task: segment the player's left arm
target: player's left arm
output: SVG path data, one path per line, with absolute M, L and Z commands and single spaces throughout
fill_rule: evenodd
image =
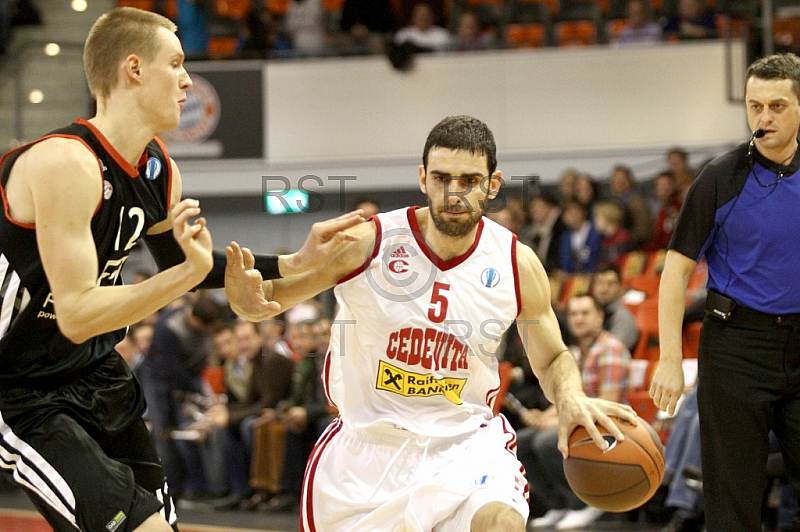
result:
M 587 397 L 583 389 L 581 374 L 573 357 L 564 344 L 555 314 L 550 304 L 550 285 L 543 267 L 529 246 L 518 243 L 516 252 L 521 296 L 521 307 L 517 322 L 517 326 L 532 368 L 539 380 L 548 399 L 556 406 L 559 416 L 559 448 L 566 458 L 568 452 L 567 439 L 576 426 L 583 425 L 600 449 L 607 446 L 595 424 L 597 422 L 606 428 L 620 441 L 625 437 L 609 416 L 613 416 L 636 423 L 637 417 L 632 408 L 618 403 Z
M 335 254 L 342 243 L 356 238 L 346 230 L 364 221 L 361 210 L 344 214 L 336 218 L 313 224 L 312 228 L 303 246 L 297 252 L 285 255 L 274 255 L 254 254 L 255 269 L 259 271 L 264 279 L 271 279 L 302 274 L 320 267 L 324 264 Z M 172 216 L 154 225 L 147 233 L 147 244 L 160 270 L 166 269 L 184 260 L 180 248 L 171 236 Z M 212 270 L 198 288 L 223 288 L 227 258 L 225 252 L 215 250 L 212 254 L 214 261 Z M 177 164 L 170 158 L 172 181 L 170 204 L 175 206 L 181 201 L 182 189 L 182 179 Z

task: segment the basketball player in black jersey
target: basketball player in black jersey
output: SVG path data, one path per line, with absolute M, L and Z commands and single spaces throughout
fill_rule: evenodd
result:
M 195 287 L 222 287 L 225 273 L 225 255 L 212 251 L 212 240 L 196 199 L 181 199 L 181 175 L 155 134 L 176 127 L 191 81 L 183 66 L 183 53 L 172 22 L 158 15 L 130 8 L 118 8 L 97 19 L 86 42 L 84 61 L 89 87 L 98 104 L 95 118 L 79 121 L 5 155 L 0 161 L 0 184 L 5 208 L 0 215 L 0 466 L 11 474 L 56 531 L 169 532 L 178 528 L 165 478 L 141 417 L 144 407 L 142 391 L 122 358 L 113 350 L 128 327 Z M 358 211 L 314 226 L 304 246 L 295 255 L 258 257 L 258 270 L 268 277 L 299 273 L 321 265 L 340 243 L 353 238 L 343 230 L 364 220 Z M 143 237 L 162 271 L 150 279 L 132 286 L 120 286 L 120 272 L 132 247 Z

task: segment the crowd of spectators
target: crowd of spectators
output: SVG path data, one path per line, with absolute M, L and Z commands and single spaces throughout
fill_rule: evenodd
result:
M 752 9 L 740 9 L 735 13 L 725 12 L 721 2 L 718 10 L 704 0 L 679 0 L 672 2 L 646 0 L 544 1 L 509 0 L 474 4 L 464 0 L 374 0 L 215 0 L 200 2 L 193 0 L 153 0 L 153 9 L 176 18 L 184 48 L 190 57 L 299 57 L 337 55 L 386 54 L 452 51 L 468 51 L 526 47 L 587 45 L 608 43 L 615 46 L 644 46 L 664 42 L 719 38 L 735 29 L 734 36 L 750 38 L 756 33 L 758 3 L 753 0 Z M 228 42 L 220 47 L 211 43 L 216 39 Z M 731 16 L 736 18 L 736 24 L 730 25 Z M 121 6 L 130 0 L 118 0 Z

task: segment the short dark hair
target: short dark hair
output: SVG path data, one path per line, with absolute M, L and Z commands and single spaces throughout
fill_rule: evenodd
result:
M 591 293 L 585 292 L 581 292 L 574 295 L 569 298 L 568 302 L 576 299 L 589 298 L 592 302 L 595 309 L 603 313 L 604 313 L 603 308 L 595 297 Z
M 800 57 L 792 53 L 785 53 L 771 55 L 754 61 L 747 69 L 745 80 L 745 85 L 751 77 L 766 80 L 782 80 L 787 79 L 792 81 L 793 91 L 800 102 Z
M 485 155 L 490 176 L 497 168 L 496 145 L 492 132 L 485 123 L 473 117 L 465 115 L 447 116 L 442 120 L 431 130 L 426 141 L 422 158 L 423 166 L 427 172 L 428 157 L 430 150 L 436 147 L 454 150 L 464 150 L 476 155 Z
M 603 263 L 595 269 L 594 276 L 595 275 L 611 272 L 615 273 L 618 279 L 621 280 L 622 278 L 621 272 L 618 266 L 612 263 Z

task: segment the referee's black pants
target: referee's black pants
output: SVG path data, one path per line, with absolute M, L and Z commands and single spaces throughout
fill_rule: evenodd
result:
M 782 316 L 769 315 L 737 306 L 730 321 L 724 322 L 711 316 L 706 316 L 700 337 L 698 387 L 698 400 L 701 434 L 704 498 L 707 532 L 761 532 L 761 502 L 766 480 L 764 471 L 769 451 L 768 432 L 773 429 L 777 437 L 789 472 L 794 480 L 800 479 L 800 315 Z

